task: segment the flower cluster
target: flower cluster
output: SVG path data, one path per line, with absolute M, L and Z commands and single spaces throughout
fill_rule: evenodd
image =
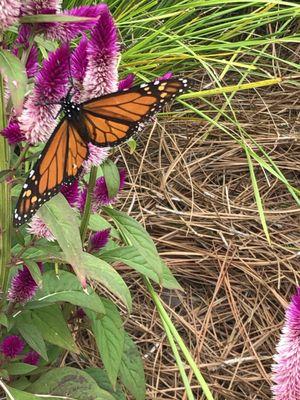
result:
M 298 288 L 297 294 L 293 296 L 292 300 L 286 312 L 286 319 L 279 342 L 277 346 L 277 353 L 274 358 L 273 373 L 273 379 L 274 383 L 272 390 L 274 396 L 274 400 L 300 400 L 300 378 L 299 374 L 300 368 L 300 288 Z
M 26 344 L 19 336 L 15 335 L 11 335 L 4 338 L 0 345 L 0 350 L 3 355 L 7 358 L 9 359 L 13 359 L 20 355 L 23 351 L 26 345 Z M 40 358 L 39 354 L 35 351 L 34 350 L 30 350 L 23 358 L 23 362 L 32 365 L 37 365 L 40 359 Z

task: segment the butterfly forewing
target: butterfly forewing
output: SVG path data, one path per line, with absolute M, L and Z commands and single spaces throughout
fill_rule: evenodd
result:
M 108 95 L 82 103 L 82 110 L 86 126 L 92 143 L 98 146 L 108 147 L 115 146 L 126 140 L 135 133 L 140 130 L 145 122 L 153 115 L 161 109 L 164 103 L 184 91 L 188 85 L 187 79 L 173 79 L 169 80 L 159 80 L 146 84 L 140 86 L 136 86 L 128 90 Z
M 81 170 L 83 162 L 88 156 L 88 150 L 87 143 L 83 140 L 75 126 L 67 119 L 63 119 L 56 128 L 42 152 L 40 157 L 30 172 L 28 178 L 23 186 L 14 214 L 14 226 L 19 226 L 26 222 L 39 208 L 44 203 L 56 194 L 60 189 L 62 184 L 71 182 Z

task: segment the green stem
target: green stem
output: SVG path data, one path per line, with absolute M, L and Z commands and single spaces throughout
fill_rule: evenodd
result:
M 149 279 L 145 277 L 145 282 L 149 292 L 154 302 L 159 313 L 161 319 L 168 327 L 172 335 L 176 341 L 180 348 L 187 361 L 194 373 L 207 399 L 208 400 L 214 400 L 213 396 L 205 380 L 197 366 L 193 358 L 176 329 L 167 313 L 164 308 L 157 293 L 154 290 L 151 284 Z
M 87 196 L 84 210 L 81 224 L 80 228 L 80 232 L 82 241 L 83 244 L 84 242 L 88 225 L 91 211 L 91 206 L 93 190 L 96 182 L 97 174 L 97 167 L 92 167 L 90 173 L 90 175 L 88 187 Z
M 192 392 L 188 378 L 185 371 L 184 366 L 183 364 L 175 342 L 171 332 L 165 320 L 162 317 L 162 323 L 164 327 L 164 329 L 171 347 L 181 376 L 186 390 L 187 396 L 189 400 L 194 400 L 194 396 Z
M 11 217 L 12 213 L 11 208 L 11 185 L 5 181 L 0 184 L 0 284 L 2 293 L 5 293 L 7 289 L 9 269 L 7 267 L 10 261 L 11 237 Z M 10 165 L 10 149 L 7 140 L 2 136 L 0 136 L 0 171 L 9 169 Z M 0 74 L 0 131 L 6 126 L 5 106 L 4 99 L 3 78 Z

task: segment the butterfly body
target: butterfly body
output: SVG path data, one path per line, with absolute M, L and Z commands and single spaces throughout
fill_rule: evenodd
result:
M 161 109 L 165 102 L 173 98 L 187 88 L 188 84 L 186 79 L 171 79 L 167 80 L 159 80 L 114 93 L 95 98 L 79 104 L 73 102 L 69 93 L 61 102 L 61 111 L 65 114 L 52 134 L 23 186 L 14 214 L 13 223 L 17 227 L 29 220 L 42 204 L 59 192 L 63 184 L 70 184 L 82 171 L 84 161 L 88 159 L 89 153 L 88 144 L 91 143 L 99 147 L 114 147 L 127 140 L 135 133 L 141 130 L 147 120 Z

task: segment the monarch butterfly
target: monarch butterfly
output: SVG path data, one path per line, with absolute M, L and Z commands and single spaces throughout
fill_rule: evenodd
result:
M 70 93 L 61 100 L 61 112 L 64 112 L 64 116 L 55 129 L 24 184 L 18 200 L 13 219 L 13 223 L 16 228 L 29 220 L 42 204 L 58 193 L 63 184 L 70 184 L 82 170 L 82 164 L 89 157 L 88 143 L 101 147 L 113 147 L 125 141 L 135 133 L 141 130 L 144 122 L 161 109 L 165 102 L 175 97 L 178 93 L 182 93 L 188 86 L 188 79 L 169 79 L 167 80 L 158 80 L 106 95 L 79 104 L 72 102 Z

